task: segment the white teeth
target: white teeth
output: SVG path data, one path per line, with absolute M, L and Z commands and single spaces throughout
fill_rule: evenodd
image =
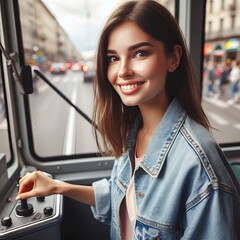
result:
M 131 90 L 137 87 L 139 85 L 137 84 L 132 84 L 130 85 L 122 85 L 121 88 L 126 91 L 127 90 Z

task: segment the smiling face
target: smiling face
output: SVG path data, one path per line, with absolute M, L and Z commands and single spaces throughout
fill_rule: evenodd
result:
M 119 95 L 123 103 L 128 106 L 135 106 L 137 105 L 141 107 L 144 104 L 156 104 L 159 108 L 159 104 L 168 102 L 168 100 L 165 88 L 166 76 L 168 71 L 172 66 L 172 57 L 166 55 L 164 48 L 163 43 L 153 38 L 144 32 L 136 25 L 130 22 L 125 22 L 114 29 L 110 34 L 108 43 L 107 54 L 109 61 L 108 70 L 107 72 L 108 80 Z

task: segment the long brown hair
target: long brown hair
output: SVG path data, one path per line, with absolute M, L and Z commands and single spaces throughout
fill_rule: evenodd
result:
M 180 103 L 190 117 L 208 129 L 210 128 L 208 120 L 202 108 L 201 103 L 200 92 L 198 88 L 196 75 L 194 69 L 184 38 L 178 25 L 171 13 L 164 7 L 155 1 L 151 0 L 143 1 L 132 1 L 125 3 L 115 10 L 108 20 L 103 29 L 100 37 L 97 54 L 96 79 L 94 86 L 95 96 L 93 117 L 93 121 L 97 124 L 102 139 L 100 144 L 99 136 L 95 127 L 95 134 L 98 146 L 102 153 L 113 155 L 117 157 L 121 156 L 127 149 L 127 137 L 134 121 L 140 110 L 138 107 L 128 107 L 123 104 L 119 96 L 108 81 L 107 74 L 108 65 L 107 52 L 108 42 L 109 36 L 114 28 L 127 21 L 135 23 L 146 33 L 163 43 L 167 54 L 171 53 L 175 45 L 181 46 L 182 50 L 182 55 L 179 66 L 175 71 L 167 73 L 166 88 L 167 94 L 169 99 L 177 98 Z

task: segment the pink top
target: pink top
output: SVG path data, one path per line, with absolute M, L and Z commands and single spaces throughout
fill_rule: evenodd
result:
M 120 209 L 120 218 L 121 230 L 122 240 L 128 240 L 133 238 L 133 232 L 135 220 L 136 220 L 137 212 L 136 198 L 134 184 L 134 178 L 135 170 L 131 179 L 129 186 L 127 190 L 126 195 L 121 204 Z M 139 166 L 143 158 L 143 156 L 141 157 L 135 157 L 135 169 Z

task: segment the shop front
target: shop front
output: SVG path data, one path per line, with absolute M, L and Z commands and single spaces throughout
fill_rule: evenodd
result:
M 226 59 L 230 59 L 233 60 L 235 59 L 240 60 L 239 51 L 239 39 L 233 38 L 232 38 L 228 40 L 225 45 L 226 53 Z

